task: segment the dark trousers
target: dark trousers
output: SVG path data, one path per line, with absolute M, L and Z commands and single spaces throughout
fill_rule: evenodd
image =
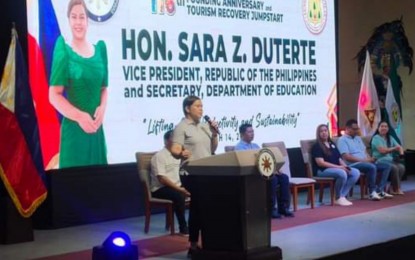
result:
M 176 217 L 178 221 L 180 230 L 182 230 L 187 227 L 187 224 L 185 218 L 185 195 L 177 191 L 170 187 L 165 186 L 159 189 L 154 192 L 152 192 L 153 197 L 164 199 L 172 200 L 173 202 L 173 209 L 175 213 Z
M 275 175 L 270 179 L 271 205 L 273 210 L 275 206 L 275 202 L 277 202 L 277 207 L 279 212 L 283 212 L 290 207 L 290 196 L 289 179 L 287 175 L 282 173 L 281 174 Z M 277 194 L 278 191 L 278 196 Z
M 198 183 L 198 179 L 193 176 L 185 175 L 181 175 L 181 181 L 183 185 L 191 194 L 191 198 L 189 210 L 189 242 L 198 242 L 200 230 L 201 230 L 200 215 L 199 204 Z

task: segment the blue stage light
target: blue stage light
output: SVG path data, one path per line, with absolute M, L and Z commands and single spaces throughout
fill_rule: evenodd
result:
M 115 231 L 110 234 L 105 240 L 101 246 L 94 246 L 93 251 L 92 259 L 95 260 L 134 260 L 138 259 L 138 247 L 132 244 L 130 238 L 125 232 Z
M 114 247 L 112 246 L 122 247 L 131 245 L 131 241 L 129 237 L 126 233 L 119 231 L 115 231 L 110 234 L 104 242 L 103 245 L 105 247 Z
M 116 237 L 118 238 L 114 238 L 113 240 L 113 244 L 119 247 L 123 247 L 126 246 L 126 243 L 124 239 L 122 238 Z

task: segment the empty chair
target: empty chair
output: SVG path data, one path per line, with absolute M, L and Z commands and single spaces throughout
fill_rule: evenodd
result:
M 330 190 L 330 202 L 333 207 L 334 203 L 335 195 L 334 189 L 334 185 L 335 179 L 331 177 L 324 177 L 314 176 L 312 167 L 313 161 L 312 163 L 311 149 L 315 143 L 316 141 L 315 139 L 312 139 L 308 140 L 300 140 L 300 145 L 304 162 L 306 172 L 308 177 L 314 179 L 317 183 L 319 186 L 319 202 L 322 203 L 324 194 L 325 186 L 328 186 Z
M 280 172 L 284 173 L 284 174 L 288 175 L 290 182 L 290 187 L 293 199 L 293 210 L 296 211 L 298 206 L 298 190 L 304 188 L 308 190 L 308 199 L 311 205 L 311 208 L 314 208 L 314 184 L 317 182 L 311 178 L 295 177 L 291 177 L 290 164 L 287 150 L 284 142 L 281 141 L 277 142 L 262 143 L 262 147 L 275 147 L 279 149 L 284 157 L 285 161 L 284 165 L 281 167 Z

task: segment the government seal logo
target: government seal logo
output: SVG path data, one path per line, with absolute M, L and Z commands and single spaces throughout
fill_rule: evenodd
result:
M 326 24 L 327 20 L 327 4 L 326 0 L 303 0 L 302 7 L 303 18 L 306 26 L 309 31 L 314 34 L 318 34 L 322 32 Z
M 272 176 L 277 169 L 276 168 L 276 161 L 275 157 L 273 153 L 270 149 L 264 148 L 259 151 L 259 153 L 257 159 L 257 166 L 259 171 L 262 176 L 268 178 Z
M 390 123 L 393 128 L 397 128 L 401 117 L 400 112 L 400 111 L 399 107 L 397 103 L 393 103 L 390 107 L 389 115 Z
M 115 12 L 118 6 L 119 0 L 88 0 L 90 1 L 85 1 L 85 3 L 87 7 L 88 17 L 93 20 L 97 22 L 104 22 L 111 18 Z

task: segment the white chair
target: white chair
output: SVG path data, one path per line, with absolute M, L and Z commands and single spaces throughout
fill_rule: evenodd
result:
M 275 147 L 279 149 L 284 157 L 285 162 L 283 166 L 281 167 L 280 172 L 284 173 L 284 174 L 288 175 L 290 184 L 290 188 L 293 199 L 293 210 L 296 211 L 298 206 L 298 193 L 299 189 L 308 189 L 308 196 L 307 203 L 310 202 L 312 210 L 314 207 L 314 185 L 316 182 L 314 179 L 302 177 L 291 177 L 290 163 L 287 150 L 284 142 L 280 141 L 276 142 L 262 143 L 262 147 L 266 148 L 267 147 Z

